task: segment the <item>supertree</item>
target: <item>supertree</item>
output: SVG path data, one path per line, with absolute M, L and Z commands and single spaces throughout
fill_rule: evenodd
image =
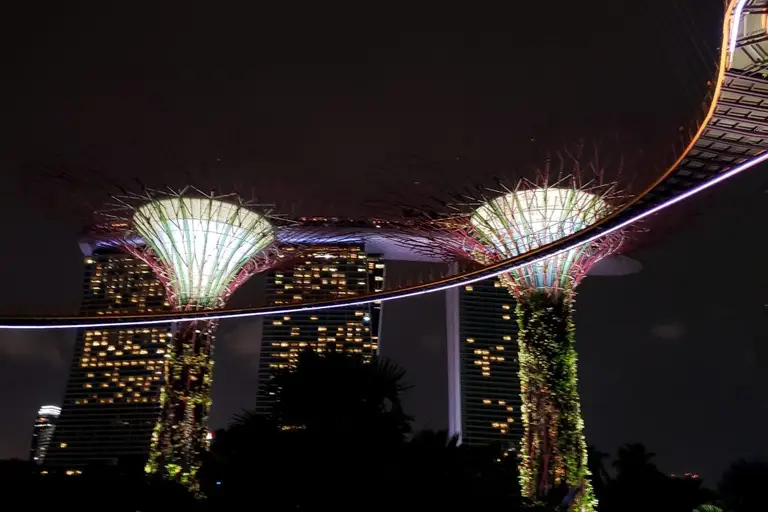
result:
M 101 213 L 107 220 L 101 232 L 110 241 L 148 264 L 163 284 L 170 305 L 179 311 L 212 310 L 224 307 L 231 294 L 251 276 L 272 267 L 285 256 L 276 243 L 282 218 L 272 215 L 269 207 L 245 201 L 235 194 L 217 195 L 186 187 L 179 190 L 161 190 L 145 189 L 140 193 L 127 193 L 112 196 L 113 202 Z M 176 324 L 166 360 L 165 383 L 160 396 L 161 414 L 152 435 L 150 455 L 145 468 L 148 473 L 158 473 L 194 488 L 202 454 L 207 448 L 208 414 L 211 403 L 213 352 L 217 322 L 204 320 Z
M 577 493 L 570 510 L 588 511 L 596 509 L 596 501 L 588 477 L 586 444 L 577 383 L 577 356 L 574 343 L 573 305 L 576 286 L 596 262 L 618 250 L 624 240 L 624 233 L 616 233 L 500 275 L 501 280 L 515 298 L 518 327 L 518 355 L 524 431 L 520 453 L 520 481 L 523 494 L 532 499 L 541 499 L 555 488 L 566 485 Z M 445 214 L 426 213 L 423 219 L 404 223 L 401 232 L 391 235 L 413 250 L 487 265 L 531 251 L 581 230 L 607 216 L 620 205 L 622 198 L 617 183 L 606 180 L 603 171 L 595 165 L 582 166 L 576 157 L 559 157 L 560 165 L 552 165 L 550 159 L 533 179 L 520 179 L 511 186 L 501 183 L 495 189 L 481 188 L 461 195 Z

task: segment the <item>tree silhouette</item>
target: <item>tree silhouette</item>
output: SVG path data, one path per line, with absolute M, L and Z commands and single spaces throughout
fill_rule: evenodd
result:
M 392 487 L 399 476 L 395 466 L 404 454 L 406 434 L 410 432 L 411 418 L 403 412 L 401 395 L 408 387 L 403 383 L 404 372 L 393 363 L 376 358 L 368 362 L 357 356 L 337 353 L 319 354 L 305 351 L 299 357 L 295 369 L 278 374 L 272 382 L 276 400 L 270 414 L 247 411 L 237 416 L 229 427 L 216 435 L 208 458 L 201 472 L 204 492 L 218 505 L 234 505 L 251 498 L 255 485 L 266 491 L 260 498 L 269 510 L 301 510 L 350 509 L 370 500 L 372 489 Z
M 660 474 L 656 466 L 652 461 L 655 456 L 655 453 L 647 451 L 644 445 L 637 443 L 628 443 L 618 449 L 617 459 L 613 463 L 614 468 L 618 471 L 619 478 L 636 477 L 640 477 L 644 478 Z
M 304 351 L 299 357 L 295 371 L 284 371 L 273 380 L 277 393 L 277 399 L 272 412 L 272 419 L 283 428 L 305 429 L 310 434 L 342 439 L 371 438 L 377 439 L 377 444 L 393 446 L 402 443 L 406 434 L 410 432 L 412 418 L 405 414 L 402 407 L 402 394 L 410 387 L 403 382 L 404 371 L 389 361 L 377 358 L 367 361 L 356 355 L 332 352 L 321 355 L 312 351 Z
M 644 445 L 637 443 L 629 443 L 619 448 L 616 459 L 612 464 L 616 471 L 616 478 L 603 480 L 606 484 L 600 502 L 600 512 L 637 512 L 651 510 L 662 512 L 690 512 L 700 505 L 710 501 L 714 498 L 701 488 L 701 481 L 697 478 L 673 478 L 663 474 L 654 463 L 655 454 L 647 450 Z
M 506 510 L 521 510 L 516 456 L 497 445 L 475 448 L 459 445 L 458 439 L 443 432 L 420 432 L 408 440 L 412 420 L 402 409 L 402 395 L 407 389 L 403 370 L 385 360 L 366 361 L 358 357 L 332 353 L 323 355 L 308 352 L 300 354 L 295 370 L 280 373 L 273 381 L 276 403 L 269 414 L 246 411 L 235 417 L 229 427 L 215 435 L 211 451 L 200 473 L 203 488 L 213 509 L 232 508 L 252 499 L 257 488 L 260 502 L 269 511 L 296 510 L 381 510 L 454 507 L 458 503 L 471 503 L 479 508 L 502 507 Z
M 768 483 L 768 463 L 761 461 L 752 461 L 740 460 L 735 463 L 726 471 L 719 485 L 719 490 L 722 497 L 725 510 L 729 512 L 744 512 L 763 511 L 768 509 L 768 498 L 766 498 L 766 483 Z
M 590 472 L 594 491 L 599 501 L 603 498 L 607 487 L 611 482 L 611 478 L 605 466 L 605 462 L 609 455 L 599 450 L 593 445 L 587 445 L 588 465 Z

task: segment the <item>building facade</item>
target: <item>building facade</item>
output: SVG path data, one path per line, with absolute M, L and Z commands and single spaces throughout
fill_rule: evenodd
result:
M 309 349 L 319 352 L 340 352 L 359 355 L 368 360 L 378 352 L 381 320 L 381 303 L 287 315 L 264 316 L 259 369 L 258 408 L 264 412 L 269 410 L 274 400 L 274 392 L 271 382 L 276 372 L 293 367 L 302 351 Z M 385 277 L 385 265 L 377 254 L 368 254 L 362 244 L 342 244 L 338 245 L 317 245 L 287 266 L 270 272 L 267 278 L 266 293 L 266 305 L 282 305 L 295 304 L 310 300 L 337 299 L 383 290 Z
M 60 406 L 50 405 L 44 405 L 39 408 L 34 426 L 30 450 L 30 460 L 41 465 L 44 461 L 54 433 L 61 410 Z
M 74 352 L 60 417 L 46 459 L 46 465 L 55 468 L 73 468 L 96 464 L 135 464 L 143 467 L 149 454 L 151 436 L 159 415 L 161 391 L 164 383 L 166 354 L 171 333 L 171 325 L 154 325 L 143 327 L 114 327 L 95 329 L 82 329 L 77 332 Z M 110 248 L 92 250 L 90 246 L 83 244 L 85 272 L 81 314 L 92 316 L 157 312 L 169 310 L 162 285 L 146 264 L 134 257 Z
M 499 442 L 504 449 L 517 451 L 523 434 L 520 409 L 521 403 L 517 354 L 517 328 L 514 299 L 507 289 L 496 279 L 489 279 L 473 284 L 447 290 L 448 375 L 449 389 L 449 430 L 452 435 L 459 435 L 462 443 L 472 446 L 481 446 Z

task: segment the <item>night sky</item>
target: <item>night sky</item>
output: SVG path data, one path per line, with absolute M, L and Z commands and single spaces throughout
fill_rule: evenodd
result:
M 254 193 L 289 213 L 358 216 L 376 214 L 371 205 L 387 196 L 425 197 L 511 173 L 549 143 L 587 136 L 614 141 L 622 154 L 643 155 L 633 172 L 638 183 L 652 179 L 687 127 L 698 117 L 717 48 L 722 1 L 645 0 L 626 7 L 607 0 L 584 2 L 553 0 L 544 7 L 508 2 L 499 8 L 469 4 L 454 12 L 444 3 L 423 2 L 401 10 L 389 4 L 334 9 L 322 3 L 314 11 L 256 3 L 234 8 L 189 2 L 173 7 L 58 4 L 43 12 L 21 6 L 3 16 L 0 146 L 4 199 L 1 203 L 0 313 L 75 312 L 82 286 L 82 260 L 76 242 L 86 204 L 99 195 L 86 182 L 70 190 L 42 178 L 45 169 L 63 169 L 82 180 L 183 184 L 188 180 Z M 583 407 L 588 440 L 609 453 L 623 442 L 640 441 L 659 454 L 660 467 L 668 472 L 697 471 L 712 482 L 737 457 L 768 457 L 768 400 L 768 348 L 765 331 L 768 276 L 761 245 L 768 212 L 765 171 L 761 167 L 687 203 L 663 221 L 652 221 L 631 254 L 644 269 L 626 277 L 589 277 L 579 288 L 576 319 Z M 25 457 L 37 406 L 61 401 L 73 339 L 72 332 L 0 333 L 0 457 Z M 433 295 L 386 304 L 382 351 L 405 367 L 414 386 L 406 400 L 419 428 L 446 428 L 444 296 Z M 220 327 L 213 421 L 216 428 L 255 399 L 259 322 L 231 321 Z M 258 278 L 233 297 L 236 305 L 258 304 Z M 392 265 L 389 273 L 420 271 L 406 265 Z

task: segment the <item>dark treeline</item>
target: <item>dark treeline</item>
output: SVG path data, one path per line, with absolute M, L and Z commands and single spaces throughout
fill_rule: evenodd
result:
M 21 510 L 43 502 L 68 509 L 144 512 L 173 509 L 195 510 L 334 511 L 361 510 L 411 510 L 472 505 L 473 509 L 544 511 L 567 510 L 568 488 L 555 491 L 547 503 L 532 503 L 520 498 L 515 456 L 496 446 L 473 448 L 459 445 L 444 432 L 411 432 L 412 419 L 402 408 L 401 397 L 407 389 L 402 370 L 384 360 L 364 361 L 347 355 L 329 354 L 322 356 L 309 352 L 302 354 L 296 370 L 279 375 L 274 381 L 275 405 L 268 415 L 249 410 L 235 417 L 228 428 L 218 431 L 199 475 L 202 498 L 172 482 L 143 477 L 140 463 L 86 468 L 80 476 L 39 475 L 39 467 L 24 461 L 0 461 L 0 473 L 4 510 Z M 628 444 L 621 448 L 610 465 L 606 455 L 591 448 L 589 460 L 600 512 L 666 511 L 673 512 L 749 512 L 768 509 L 761 491 L 768 480 L 768 464 L 738 462 L 726 473 L 716 493 L 703 487 L 700 478 L 666 476 L 653 464 L 653 455 L 640 444 Z

